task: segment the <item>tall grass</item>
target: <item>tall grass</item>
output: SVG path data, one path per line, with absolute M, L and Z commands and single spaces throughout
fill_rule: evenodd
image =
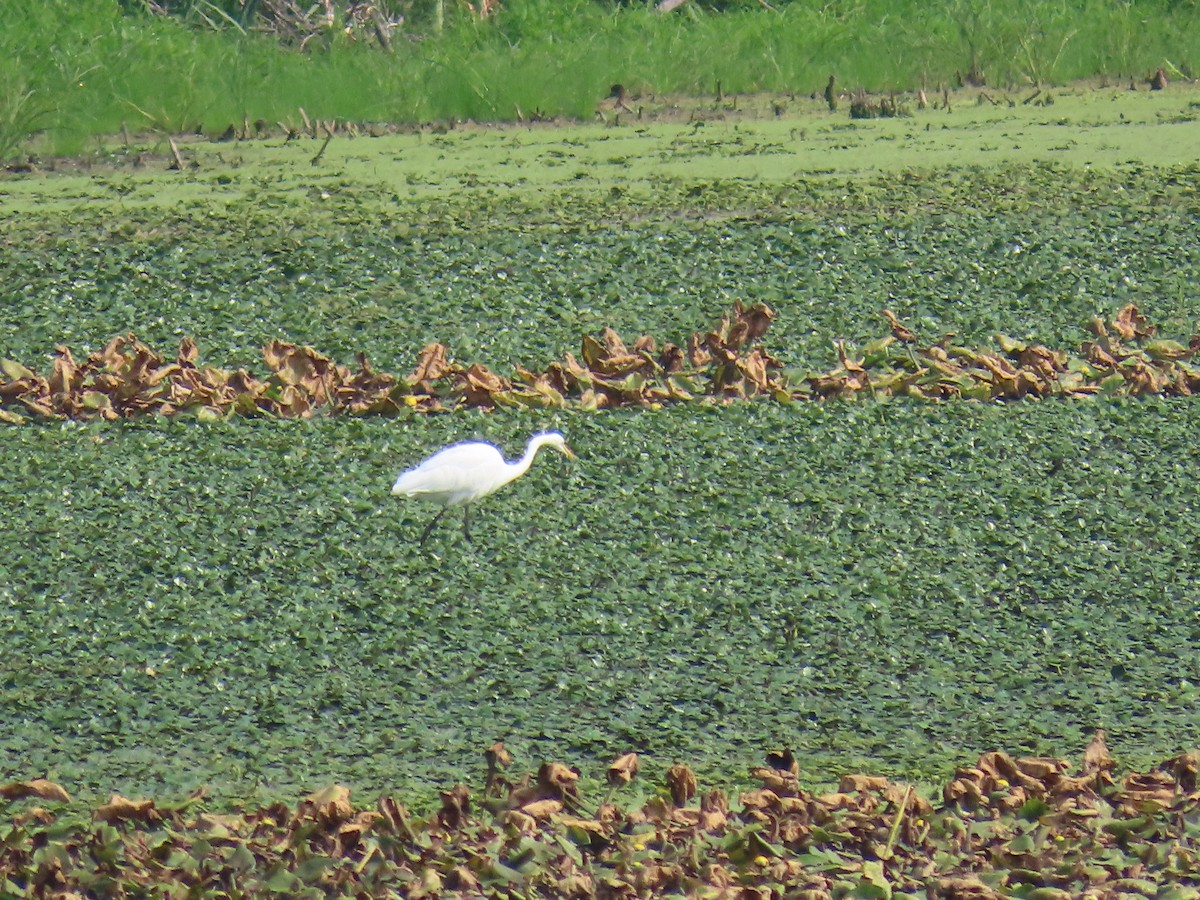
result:
M 334 33 L 302 50 L 281 46 L 268 35 L 123 12 L 115 0 L 44 0 L 0 5 L 0 157 L 12 157 L 39 131 L 49 152 L 76 152 L 94 135 L 129 130 L 219 130 L 242 119 L 295 120 L 301 106 L 312 116 L 358 120 L 422 121 L 452 118 L 505 119 L 536 110 L 553 115 L 587 116 L 614 81 L 648 94 L 724 91 L 812 92 L 833 72 L 844 86 L 889 90 L 948 84 L 977 73 L 993 85 L 1044 84 L 1097 75 L 1137 77 L 1163 64 L 1191 73 L 1200 65 L 1197 0 L 799 0 L 774 10 L 757 7 L 716 14 L 692 3 L 667 16 L 640 2 L 619 8 L 590 0 L 511 0 L 497 18 L 480 22 L 458 13 L 440 35 L 399 34 L 390 51 Z

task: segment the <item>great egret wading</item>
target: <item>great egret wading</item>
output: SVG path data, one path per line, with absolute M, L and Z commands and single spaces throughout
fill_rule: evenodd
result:
M 451 506 L 464 506 L 463 534 L 469 541 L 469 512 L 470 504 L 490 494 L 524 474 L 529 468 L 539 449 L 544 446 L 552 447 L 572 459 L 576 458 L 561 434 L 554 432 L 536 434 L 529 441 L 523 456 L 514 462 L 506 462 L 497 447 L 483 442 L 466 442 L 447 447 L 399 476 L 392 488 L 392 494 L 427 501 L 442 507 L 420 536 L 420 545 L 424 545 L 433 528 Z

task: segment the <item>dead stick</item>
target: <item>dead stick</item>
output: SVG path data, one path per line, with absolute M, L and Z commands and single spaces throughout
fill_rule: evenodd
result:
M 173 138 L 168 137 L 168 141 L 174 158 L 174 164 L 170 168 L 176 169 L 182 171 L 186 168 L 185 163 L 177 146 Z
M 315 166 L 318 165 L 333 137 L 333 133 L 332 130 L 327 129 L 326 137 L 317 154 L 311 159 L 311 165 Z

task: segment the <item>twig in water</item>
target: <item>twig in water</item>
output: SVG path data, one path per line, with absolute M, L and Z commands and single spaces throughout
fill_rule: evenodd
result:
M 315 166 L 318 165 L 331 141 L 333 137 L 333 130 L 327 127 L 326 130 L 326 137 L 317 154 L 311 159 L 311 165 Z
M 169 137 L 168 140 L 174 159 L 174 161 L 168 169 L 183 171 L 187 167 L 174 140 Z

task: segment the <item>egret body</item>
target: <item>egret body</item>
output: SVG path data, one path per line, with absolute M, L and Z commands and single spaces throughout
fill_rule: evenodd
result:
M 442 507 L 421 535 L 420 544 L 424 544 L 433 528 L 450 507 L 464 506 L 464 535 L 469 540 L 469 505 L 490 494 L 524 474 L 530 467 L 539 449 L 544 446 L 552 447 L 571 459 L 576 458 L 561 434 L 549 432 L 535 435 L 530 440 L 523 455 L 518 461 L 506 462 L 496 446 L 481 442 L 465 442 L 447 447 L 399 476 L 392 488 L 392 494 L 427 501 Z

